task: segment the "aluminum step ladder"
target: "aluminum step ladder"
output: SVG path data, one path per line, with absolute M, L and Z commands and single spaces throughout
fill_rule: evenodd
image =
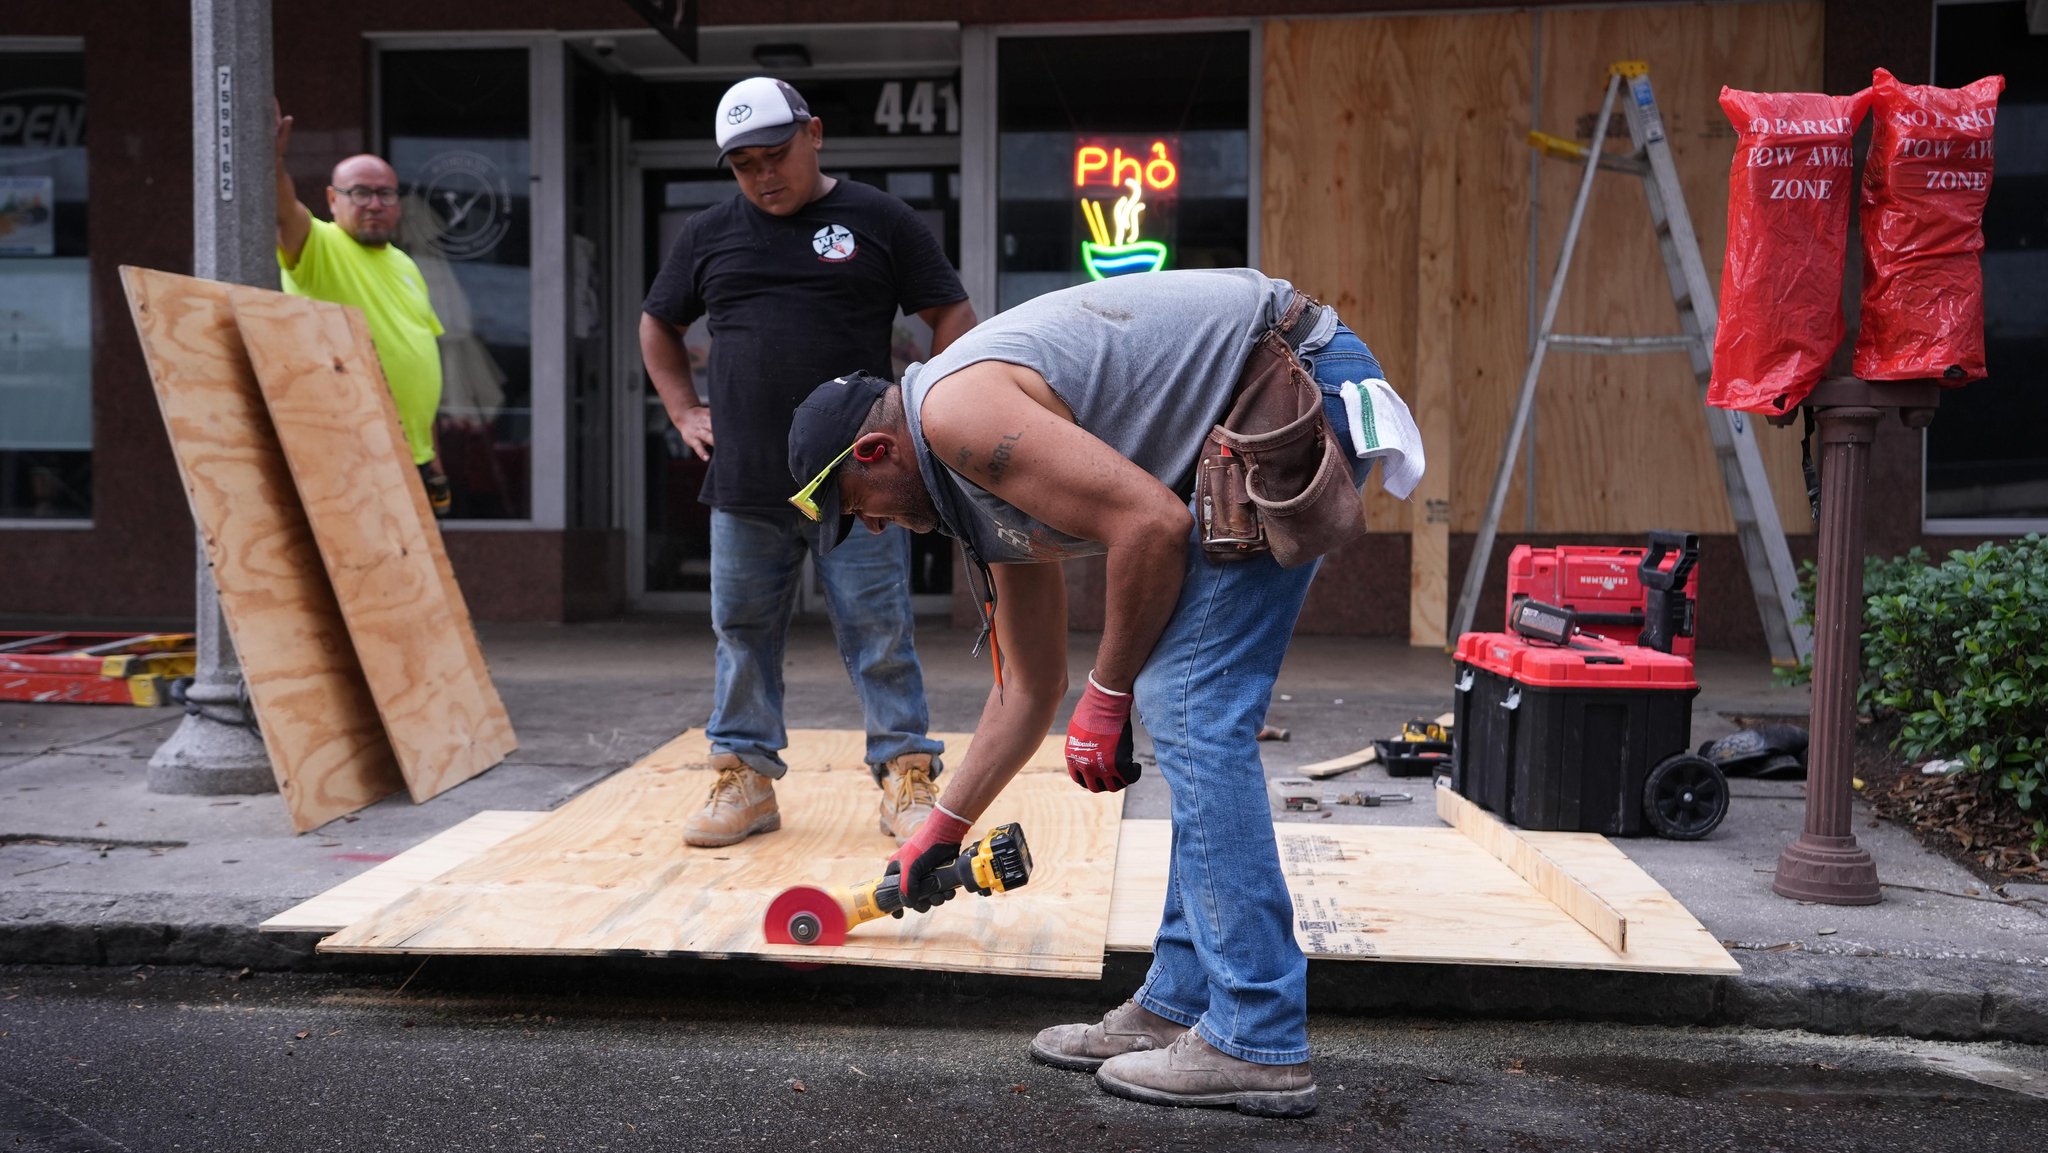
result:
M 1584 169 L 1544 308 L 1539 330 L 1485 514 L 1465 575 L 1451 636 L 1470 631 L 1521 444 L 1526 434 L 1537 384 L 1547 353 L 1552 349 L 1609 354 L 1640 354 L 1684 350 L 1689 354 L 1702 399 L 1709 383 L 1717 317 L 1716 297 L 1706 274 L 1644 61 L 1622 61 L 1612 66 L 1590 145 L 1533 131 L 1529 142 L 1551 156 L 1584 161 Z M 1596 173 L 1603 169 L 1640 177 L 1682 331 L 1672 336 L 1622 337 L 1555 333 L 1556 315 Z M 1801 624 L 1795 570 L 1748 414 L 1707 407 L 1705 414 L 1741 548 L 1774 663 L 1789 664 L 1811 658 L 1811 628 Z M 1608 153 L 1603 148 L 1614 109 L 1625 85 L 1627 98 L 1621 102 L 1634 147 L 1631 153 Z

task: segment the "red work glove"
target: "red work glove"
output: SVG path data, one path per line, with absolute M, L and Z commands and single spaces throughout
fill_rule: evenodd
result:
M 1130 693 L 1119 693 L 1102 687 L 1090 673 L 1088 683 L 1071 716 L 1065 747 L 1065 757 L 1071 779 L 1091 792 L 1118 791 L 1137 780 L 1141 770 L 1129 752 L 1129 728 L 1133 699 Z
M 953 891 L 939 888 L 931 874 L 957 859 L 962 841 L 972 824 L 939 805 L 919 826 L 889 861 L 884 876 L 896 876 L 903 896 L 903 905 L 922 913 L 950 898 Z

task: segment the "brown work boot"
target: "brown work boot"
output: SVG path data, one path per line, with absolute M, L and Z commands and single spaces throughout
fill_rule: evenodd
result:
M 770 779 L 756 772 L 735 754 L 713 754 L 710 764 L 718 773 L 704 808 L 685 823 L 684 840 L 688 846 L 717 847 L 735 844 L 752 835 L 780 829 L 780 816 Z
M 1057 1068 L 1085 1072 L 1094 1071 L 1109 1058 L 1120 1055 L 1162 1049 L 1173 1043 L 1188 1028 L 1145 1009 L 1133 1000 L 1128 1000 L 1095 1023 L 1066 1024 L 1047 1028 L 1036 1035 L 1030 1048 L 1034 1060 Z
M 1316 1109 L 1316 1094 L 1310 1062 L 1270 1066 L 1237 1059 L 1216 1050 L 1190 1028 L 1168 1048 L 1123 1054 L 1105 1061 L 1095 1074 L 1098 1084 L 1109 1094 L 1144 1103 L 1174 1106 L 1232 1107 L 1248 1115 L 1286 1118 L 1307 1116 Z
M 936 795 L 930 772 L 933 759 L 930 754 L 903 754 L 886 763 L 884 776 L 881 784 L 883 795 L 880 805 L 880 829 L 902 844 L 933 811 Z

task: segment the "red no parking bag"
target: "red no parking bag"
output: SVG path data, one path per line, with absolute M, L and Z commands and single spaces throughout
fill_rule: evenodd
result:
M 1853 136 L 1871 98 L 1868 90 L 1844 97 L 1812 93 L 1755 93 L 1723 87 L 1719 103 L 1738 132 L 1738 146 L 1730 171 L 1728 232 L 1708 405 L 1744 411 L 1778 413 L 1796 406 L 1818 382 L 1846 331 L 1840 304 L 1848 224 L 1853 201 Z
M 1990 76 L 1957 90 L 1903 84 L 1882 68 L 1873 74 L 1874 112 L 1870 151 L 1864 173 L 1861 209 L 1864 256 L 1861 325 L 1853 360 L 1855 375 L 1872 380 L 1937 379 L 1951 386 L 1986 376 L 1981 265 L 1981 220 L 1993 173 L 1992 141 L 2002 76 Z

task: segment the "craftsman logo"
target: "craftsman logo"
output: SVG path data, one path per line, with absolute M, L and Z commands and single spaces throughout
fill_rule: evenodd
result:
M 726 116 L 727 124 L 738 125 L 749 119 L 752 114 L 751 106 L 746 104 L 737 104 L 728 109 Z
M 496 162 L 481 153 L 457 149 L 434 156 L 420 170 L 412 186 L 429 207 L 435 247 L 452 263 L 488 258 L 511 229 L 512 203 L 508 183 Z
M 814 234 L 812 245 L 819 258 L 828 262 L 844 262 L 854 257 L 857 247 L 855 238 L 851 232 L 842 226 L 834 224 L 821 228 Z

